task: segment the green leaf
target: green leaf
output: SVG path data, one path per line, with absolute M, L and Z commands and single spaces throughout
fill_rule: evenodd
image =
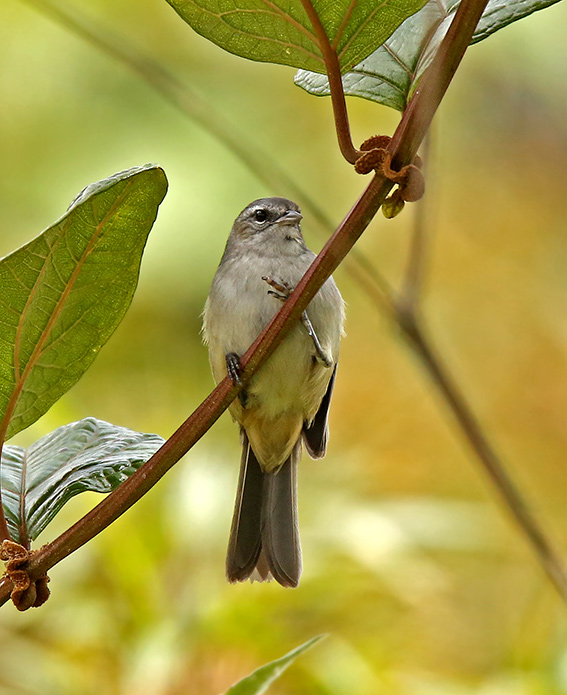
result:
M 430 64 L 460 4 L 459 0 L 444 2 L 431 0 L 419 12 L 408 18 L 384 44 L 343 77 L 344 90 L 347 95 L 363 97 L 396 109 L 402 112 L 425 70 Z M 505 26 L 536 11 L 553 5 L 560 0 L 490 0 L 472 38 L 471 43 L 479 42 Z M 310 93 L 319 96 L 330 95 L 327 77 L 301 69 L 295 76 L 295 83 Z
M 180 16 L 198 33 L 230 52 L 252 60 L 282 64 L 324 73 L 325 65 L 315 32 L 300 0 L 241 0 L 237 3 L 232 0 L 167 0 Z M 331 42 L 336 48 L 342 73 L 348 71 L 384 42 L 406 18 L 423 6 L 426 0 L 381 0 L 380 4 L 372 0 L 313 0 L 313 5 Z
M 261 667 L 245 678 L 232 686 L 224 695 L 261 695 L 266 692 L 268 688 L 288 667 L 297 657 L 309 649 L 327 635 L 320 635 L 315 637 L 291 651 L 284 656 Z
M 2 500 L 9 531 L 12 539 L 23 544 L 35 539 L 61 509 L 68 500 L 84 491 L 107 493 L 113 490 L 136 470 L 160 448 L 164 440 L 157 435 L 137 432 L 90 417 L 58 428 L 33 444 L 26 450 L 12 445 L 5 445 L 2 452 L 1 468 Z
M 143 248 L 167 189 L 165 173 L 154 164 L 120 173 L 87 187 L 74 201 L 64 216 L 39 236 L 0 261 L 0 443 L 30 425 L 48 410 L 84 373 L 122 319 L 132 299 L 137 283 Z

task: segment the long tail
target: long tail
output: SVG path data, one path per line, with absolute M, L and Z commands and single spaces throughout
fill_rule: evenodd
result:
M 254 574 L 254 578 L 264 581 L 272 576 L 283 586 L 294 587 L 298 585 L 301 572 L 301 554 L 297 516 L 296 473 L 301 451 L 301 442 L 297 443 L 289 458 L 275 473 L 263 473 L 244 430 L 241 437 L 243 446 L 239 481 L 226 562 L 226 574 L 230 582 L 244 581 Z

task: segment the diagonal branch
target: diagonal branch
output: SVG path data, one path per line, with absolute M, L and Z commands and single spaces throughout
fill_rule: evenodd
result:
M 445 364 L 435 349 L 424 325 L 413 308 L 406 312 L 402 308 L 397 319 L 411 348 L 417 353 L 428 374 L 448 405 L 466 440 L 477 456 L 486 474 L 514 520 L 528 539 L 541 565 L 564 602 L 567 603 L 567 573 L 559 552 L 528 507 L 518 489 L 507 472 L 499 456 L 485 435 L 479 422 L 462 392 Z

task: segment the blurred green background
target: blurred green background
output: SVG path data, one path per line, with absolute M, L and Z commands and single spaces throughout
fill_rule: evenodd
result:
M 238 433 L 227 414 L 152 492 L 103 534 L 50 572 L 52 595 L 45 607 L 22 614 L 7 604 L 0 618 L 0 694 L 216 695 L 255 668 L 321 632 L 330 636 L 298 660 L 271 690 L 274 695 L 553 695 L 567 693 L 566 612 L 485 478 L 424 371 L 393 328 L 342 268 L 335 275 L 348 305 L 347 331 L 331 415 L 331 445 L 324 461 L 303 460 L 300 475 L 300 513 L 305 570 L 298 590 L 285 590 L 275 584 L 229 586 L 224 580 L 224 559 L 239 463 Z M 505 29 L 469 51 L 435 122 L 431 179 L 425 200 L 432 236 L 424 307 L 435 341 L 518 483 L 561 546 L 567 546 L 567 357 L 566 353 L 567 173 L 567 4 L 560 3 Z M 200 334 L 200 313 L 234 216 L 253 198 L 288 192 L 267 188 L 216 139 L 178 112 L 131 70 L 25 2 L 5 0 L 0 5 L 0 156 L 0 256 L 10 252 L 56 220 L 85 184 L 152 160 L 164 167 L 171 185 L 146 249 L 138 291 L 128 315 L 85 377 L 43 418 L 12 441 L 24 446 L 58 426 L 89 415 L 132 428 L 168 436 L 209 392 L 213 384 Z M 311 97 L 292 85 L 293 69 L 249 62 L 225 53 L 192 32 L 162 0 L 73 0 L 71 8 L 151 56 L 202 95 L 212 113 L 220 113 L 272 158 L 339 223 L 366 183 L 339 157 L 328 100 Z M 402 277 L 415 210 L 410 205 L 396 221 L 376 217 L 359 246 L 394 284 Z M 356 143 L 376 132 L 393 132 L 397 113 L 356 99 L 348 104 Z M 39 541 L 51 540 L 99 500 L 94 494 L 73 499 Z M 308 214 L 303 225 L 308 244 L 317 251 L 325 241 Z

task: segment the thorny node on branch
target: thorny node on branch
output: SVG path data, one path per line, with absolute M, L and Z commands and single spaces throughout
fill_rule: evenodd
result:
M 398 171 L 392 168 L 392 155 L 388 149 L 392 137 L 384 135 L 376 135 L 365 141 L 361 146 L 361 155 L 354 164 L 355 171 L 360 174 L 367 174 L 374 170 L 381 173 L 389 180 L 399 185 L 390 197 L 386 198 L 382 210 L 384 215 L 388 218 L 394 217 L 403 209 L 405 202 L 414 202 L 418 200 L 424 195 L 425 189 L 424 177 L 420 170 L 422 163 L 421 158 L 416 154 L 412 164 L 408 164 Z
M 0 559 L 6 563 L 5 575 L 14 585 L 10 596 L 17 610 L 24 611 L 31 607 L 38 607 L 47 601 L 50 594 L 48 587 L 49 577 L 45 574 L 36 580 L 31 579 L 27 570 L 27 565 L 33 553 L 20 544 L 10 540 L 3 540 L 0 551 Z

